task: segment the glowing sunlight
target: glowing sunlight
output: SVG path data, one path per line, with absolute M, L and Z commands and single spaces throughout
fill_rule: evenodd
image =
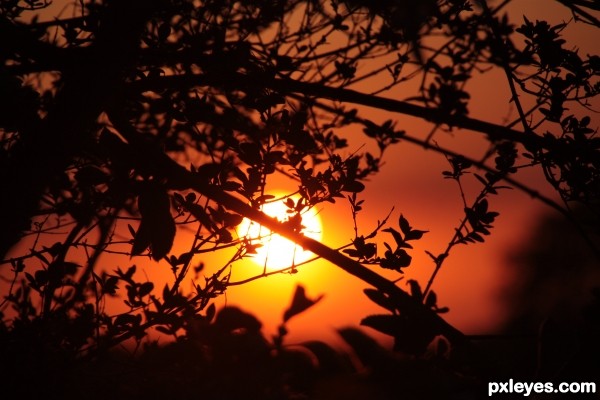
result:
M 315 254 L 304 250 L 299 246 L 264 227 L 245 218 L 238 230 L 239 236 L 246 236 L 252 240 L 251 244 L 256 245 L 256 254 L 250 256 L 253 262 L 270 270 L 295 266 L 310 259 Z M 283 222 L 290 220 L 295 214 L 293 207 L 299 202 L 299 197 L 293 197 L 288 199 L 263 204 L 263 212 Z M 319 241 L 322 237 L 322 225 L 317 209 L 302 210 L 301 214 L 302 233 L 306 236 Z

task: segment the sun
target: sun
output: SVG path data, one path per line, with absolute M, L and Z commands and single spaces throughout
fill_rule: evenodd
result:
M 291 241 L 248 219 L 244 219 L 239 227 L 238 232 L 241 236 L 245 236 L 252 240 L 250 244 L 260 244 L 261 246 L 256 248 L 256 254 L 250 254 L 252 261 L 262 267 L 272 270 L 295 266 L 315 256 L 311 251 L 306 251 Z M 268 215 L 277 219 L 282 222 L 287 220 L 295 214 L 288 212 L 291 209 L 285 203 L 297 205 L 300 197 L 289 197 L 285 200 L 281 200 L 267 203 L 263 205 L 262 211 Z M 303 229 L 302 234 L 316 240 L 321 240 L 323 227 L 319 216 L 317 210 L 311 208 L 310 210 L 301 212 Z M 289 203 L 291 199 L 294 203 Z

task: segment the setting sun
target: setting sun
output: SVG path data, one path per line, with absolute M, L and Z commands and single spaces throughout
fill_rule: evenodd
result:
M 259 244 L 260 246 L 256 248 L 256 254 L 251 256 L 252 261 L 261 266 L 271 269 L 277 269 L 294 266 L 306 261 L 314 256 L 312 252 L 306 251 L 299 246 L 277 234 L 273 234 L 270 230 L 245 218 L 238 230 L 240 236 L 246 236 L 252 240 L 253 245 Z M 316 240 L 320 240 L 322 236 L 322 225 L 316 209 L 301 212 L 302 233 L 306 236 Z M 268 215 L 276 218 L 282 222 L 288 221 L 294 214 L 291 208 L 287 206 L 284 200 L 280 200 L 264 204 L 262 211 Z M 289 198 L 285 201 L 293 201 L 293 204 L 297 204 L 299 198 Z
M 600 0 L 387 0 L 244 0 L 0 0 L 0 189 L 0 307 L 0 377 L 5 393 L 19 393 L 21 398 L 144 400 L 154 398 L 252 399 L 418 399 L 477 400 L 505 392 L 506 397 L 597 398 L 600 373 L 600 55 Z

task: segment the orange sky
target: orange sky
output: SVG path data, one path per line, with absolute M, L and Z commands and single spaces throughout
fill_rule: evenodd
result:
M 385 158 L 386 164 L 379 175 L 373 178 L 359 197 L 366 200 L 364 210 L 360 215 L 362 233 L 369 233 L 376 221 L 384 218 L 391 208 L 396 207 L 389 224 L 396 225 L 400 212 L 408 218 L 414 228 L 431 231 L 415 244 L 413 265 L 406 270 L 406 279 L 417 279 L 424 285 L 434 266 L 423 250 L 437 254 L 443 251 L 461 216 L 462 205 L 456 183 L 442 178 L 441 172 L 449 167 L 443 156 L 403 142 L 388 152 Z M 489 333 L 497 327 L 502 318 L 502 308 L 493 295 L 503 283 L 503 263 L 536 218 L 549 210 L 537 201 L 513 189 L 491 199 L 490 208 L 500 212 L 491 236 L 482 244 L 456 247 L 439 275 L 433 288 L 437 292 L 440 306 L 448 306 L 452 310 L 445 316 L 448 321 L 467 333 Z M 273 334 L 291 298 L 295 284 L 302 283 L 310 297 L 325 294 L 324 298 L 319 304 L 289 322 L 291 342 L 308 339 L 336 340 L 335 328 L 356 324 L 367 315 L 383 311 L 369 302 L 362 292 L 367 285 L 324 261 L 318 261 L 301 269 L 297 275 L 279 275 L 228 289 L 227 295 L 216 300 L 217 306 L 236 305 L 255 314 L 264 322 L 266 334 Z M 509 95 L 503 73 L 491 73 L 479 78 L 467 87 L 471 95 L 470 116 L 499 124 L 511 113 L 508 103 Z M 327 206 L 322 209 L 324 243 L 334 247 L 347 243 L 353 234 L 348 203 L 341 201 L 334 206 Z M 547 19 L 554 24 L 571 15 L 557 2 L 533 0 L 514 0 L 510 7 L 514 23 L 520 24 L 522 14 L 526 14 L 530 20 Z M 598 42 L 588 28 L 578 23 L 576 29 L 569 29 L 567 36 L 580 46 L 582 53 L 598 51 Z M 448 139 L 469 151 L 480 150 L 481 141 L 476 133 L 456 132 L 454 137 L 436 136 L 442 145 Z M 409 134 L 422 137 L 428 133 L 426 125 L 413 119 L 404 119 L 397 125 Z M 126 269 L 131 263 L 144 264 L 147 260 L 140 258 L 132 260 L 107 256 L 103 262 Z M 546 193 L 550 193 L 542 177 L 532 174 L 522 178 Z M 203 258 L 208 266 L 220 267 L 224 255 L 218 252 Z M 368 116 L 374 120 L 397 119 L 401 116 L 370 110 Z M 151 279 L 161 270 L 168 271 L 168 266 L 148 264 L 146 271 Z M 346 133 L 357 147 L 363 144 L 361 132 L 351 130 Z M 174 253 L 185 250 L 189 240 L 180 234 Z M 245 266 L 236 267 L 235 272 L 247 270 L 261 272 L 259 267 L 249 261 Z M 411 94 L 390 92 L 383 95 L 401 99 Z M 389 343 L 389 339 L 368 330 L 371 334 Z M 60 1 L 55 1 L 54 11 L 59 9 Z M 386 274 L 393 280 L 397 274 Z M 400 281 L 401 288 L 408 288 Z
M 437 278 L 433 289 L 437 292 L 440 305 L 451 307 L 446 319 L 464 332 L 480 334 L 493 332 L 502 323 L 504 309 L 497 299 L 497 293 L 505 284 L 505 263 L 534 225 L 537 218 L 553 210 L 517 190 L 508 190 L 490 199 L 490 209 L 500 212 L 491 235 L 485 239 L 487 243 L 456 247 Z M 415 246 L 413 263 L 406 271 L 406 279 L 417 279 L 424 285 L 434 267 L 424 250 L 428 250 L 435 254 L 442 252 L 453 233 L 461 214 L 462 206 L 455 182 L 442 179 L 441 171 L 448 168 L 447 162 L 439 154 L 405 143 L 390 150 L 385 159 L 386 164 L 379 175 L 374 177 L 360 197 L 367 200 L 361 218 L 364 233 L 368 233 L 378 219 L 383 219 L 391 208 L 396 207 L 390 223 L 397 224 L 398 214 L 403 213 L 415 228 L 430 230 Z M 325 292 L 326 296 L 318 305 L 290 322 L 290 340 L 323 337 L 335 340 L 334 328 L 358 323 L 366 315 L 385 311 L 370 303 L 362 293 L 366 285 L 327 263 L 321 262 L 304 268 L 297 275 L 265 279 L 242 287 L 229 289 L 228 304 L 238 304 L 260 316 L 269 331 L 273 331 L 292 294 L 295 282 L 303 282 L 312 297 Z M 509 93 L 505 75 L 498 71 L 481 76 L 467 87 L 471 95 L 470 114 L 474 118 L 501 123 L 506 117 L 515 118 L 516 114 L 509 106 Z M 531 20 L 544 19 L 554 25 L 570 18 L 568 10 L 555 1 L 544 1 L 543 8 L 538 0 L 514 0 L 508 9 L 515 25 L 521 25 L 523 13 Z M 325 242 L 334 247 L 352 240 L 352 229 L 349 206 L 342 202 L 334 207 L 325 208 L 322 212 Z M 598 53 L 597 31 L 580 23 L 569 27 L 564 36 L 578 46 L 581 54 Z M 558 200 L 539 171 L 519 175 L 517 179 Z M 477 133 L 457 132 L 452 139 L 456 146 L 456 136 L 465 135 L 458 145 L 461 150 L 467 148 L 480 151 L 482 142 Z M 413 120 L 397 126 L 414 135 L 423 137 L 428 131 L 421 122 Z M 369 109 L 368 118 L 385 120 L 400 117 Z M 390 98 L 401 98 L 411 95 L 403 93 L 386 93 Z M 387 342 L 388 338 L 367 329 L 372 334 Z M 443 144 L 443 135 L 436 138 Z M 391 280 L 398 275 L 388 274 Z M 353 138 L 362 136 L 350 133 Z

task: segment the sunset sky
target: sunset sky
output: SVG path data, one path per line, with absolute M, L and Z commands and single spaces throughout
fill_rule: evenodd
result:
M 367 189 L 358 196 L 365 201 L 364 209 L 359 215 L 360 234 L 367 234 L 394 208 L 387 225 L 397 227 L 399 215 L 404 215 L 414 228 L 430 231 L 414 244 L 413 261 L 399 285 L 408 291 L 407 280 L 416 278 L 424 287 L 433 269 L 433 264 L 425 251 L 437 254 L 443 252 L 461 218 L 463 208 L 458 187 L 454 181 L 443 179 L 442 172 L 450 167 L 444 157 L 432 150 L 427 150 L 403 141 L 385 153 L 382 171 L 367 183 Z M 444 318 L 463 332 L 480 334 L 493 332 L 504 322 L 504 307 L 497 298 L 500 290 L 510 283 L 505 273 L 507 260 L 526 240 L 537 219 L 551 211 L 537 200 L 517 190 L 506 190 L 490 200 L 490 209 L 501 213 L 485 243 L 456 247 L 435 281 L 433 289 L 438 295 L 438 304 L 451 308 Z M 335 329 L 358 323 L 369 314 L 386 312 L 370 302 L 362 292 L 367 285 L 323 260 L 300 267 L 296 275 L 281 274 L 230 288 L 226 294 L 215 301 L 218 306 L 235 305 L 255 314 L 261 320 L 268 335 L 274 334 L 297 284 L 304 285 L 309 297 L 325 296 L 317 305 L 289 322 L 289 342 L 313 339 L 327 340 L 338 343 Z M 497 70 L 482 74 L 470 83 L 466 90 L 471 94 L 470 117 L 496 123 L 515 119 L 516 113 L 509 103 L 510 96 L 504 73 Z M 353 226 L 348 202 L 340 199 L 337 204 L 320 207 L 318 211 L 322 222 L 322 241 L 334 249 L 353 240 Z M 507 9 L 513 23 L 520 26 L 523 13 L 531 20 L 545 19 L 554 24 L 571 19 L 569 11 L 557 2 L 549 0 L 514 0 Z M 479 133 L 456 131 L 449 133 L 438 133 L 434 138 L 440 146 L 448 146 L 480 158 L 484 151 L 485 142 Z M 376 110 L 363 109 L 362 113 L 375 121 L 398 120 L 397 127 L 416 137 L 425 138 L 429 132 L 429 125 L 415 119 Z M 579 23 L 570 25 L 565 32 L 568 42 L 578 47 L 581 54 L 598 53 L 598 31 Z M 153 279 L 156 273 L 169 277 L 167 265 L 149 263 L 140 257 L 133 259 L 106 255 L 100 264 L 119 266 L 124 269 L 133 263 L 145 266 L 145 273 Z M 370 145 L 359 127 L 352 126 L 337 134 L 350 139 L 349 153 Z M 518 174 L 516 179 L 557 200 L 541 174 Z M 244 265 L 236 265 L 231 281 L 236 281 L 260 273 L 263 268 L 247 260 Z M 224 256 L 221 252 L 201 257 L 207 266 L 206 273 L 221 266 Z M 183 234 L 178 236 L 173 253 L 187 251 L 192 236 Z M 402 100 L 415 94 L 391 90 L 380 95 Z M 283 177 L 280 182 L 271 182 L 273 190 L 294 189 Z M 48 16 L 62 11 L 61 1 L 56 1 L 46 12 Z M 367 332 L 387 343 L 392 340 L 366 328 Z M 379 251 L 383 249 L 382 240 L 392 240 L 387 233 L 380 233 Z M 467 194 L 475 195 L 475 185 L 467 185 Z M 385 276 L 397 280 L 399 274 L 386 272 Z M 357 84 L 356 90 L 369 90 Z
M 538 218 L 555 211 L 518 190 L 506 190 L 490 200 L 490 209 L 501 213 L 485 243 L 456 247 L 437 278 L 433 288 L 437 292 L 440 305 L 450 307 L 450 312 L 444 316 L 451 323 L 468 334 L 484 334 L 494 332 L 505 319 L 504 305 L 498 300 L 498 293 L 511 282 L 506 273 L 510 256 L 527 243 Z M 394 207 L 389 223 L 396 227 L 400 212 L 417 228 L 430 231 L 415 246 L 413 263 L 406 271 L 405 280 L 416 279 L 424 286 L 434 266 L 423 250 L 441 253 L 453 234 L 462 210 L 459 192 L 455 182 L 443 179 L 441 172 L 449 167 L 447 161 L 440 155 L 407 143 L 401 143 L 384 156 L 386 164 L 379 175 L 373 178 L 359 197 L 365 200 L 364 210 L 359 217 L 361 232 L 366 234 Z M 290 339 L 324 337 L 335 340 L 334 328 L 349 325 L 355 325 L 368 314 L 386 312 L 373 304 L 362 294 L 365 284 L 323 261 L 301 268 L 297 275 L 273 277 L 228 290 L 227 304 L 236 304 L 257 314 L 265 323 L 267 330 L 273 330 L 292 295 L 295 282 L 304 283 L 310 296 L 326 293 L 325 298 L 313 308 L 290 322 Z M 470 116 L 487 121 L 500 123 L 516 118 L 516 111 L 508 105 L 510 96 L 504 73 L 497 70 L 482 75 L 467 87 L 471 93 Z M 523 22 L 522 15 L 526 15 L 530 21 L 545 20 L 552 24 L 568 21 L 571 16 L 567 9 L 555 1 L 544 1 L 543 8 L 537 0 L 514 0 L 507 9 L 512 21 L 517 27 Z M 324 225 L 324 242 L 333 247 L 345 244 L 353 238 L 349 204 L 341 200 L 335 207 L 325 207 L 320 214 Z M 597 30 L 579 23 L 570 25 L 564 33 L 568 41 L 579 48 L 582 55 L 598 53 Z M 367 115 L 374 120 L 399 119 L 398 127 L 415 136 L 424 137 L 429 131 L 421 121 L 370 109 Z M 436 136 L 441 146 L 445 139 L 462 150 L 466 149 L 480 155 L 483 142 L 477 133 L 456 131 L 451 137 Z M 558 201 L 558 197 L 539 173 L 517 174 L 517 180 Z M 364 142 L 360 132 L 348 132 L 358 146 Z M 393 98 L 403 98 L 411 95 L 391 92 L 383 95 Z M 369 333 L 387 341 L 385 337 L 367 328 Z M 398 277 L 394 274 L 387 274 L 391 280 Z M 382 239 L 391 240 L 384 232 Z M 401 281 L 400 288 L 409 289 Z

